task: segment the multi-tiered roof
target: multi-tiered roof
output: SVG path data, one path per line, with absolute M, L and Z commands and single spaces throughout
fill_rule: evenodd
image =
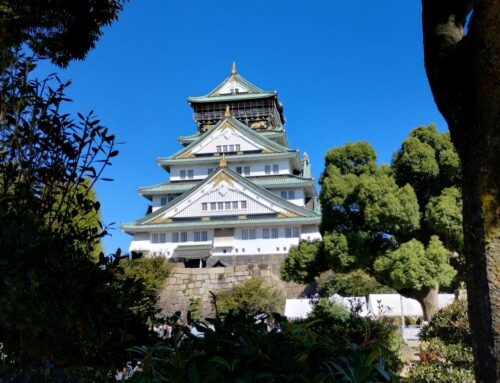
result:
M 287 244 L 297 242 L 299 237 L 303 239 L 316 239 L 319 235 L 317 228 L 320 221 L 315 184 L 307 155 L 301 159 L 297 150 L 290 149 L 284 127 L 283 107 L 278 100 L 277 92 L 267 92 L 260 89 L 238 74 L 233 63 L 231 74 L 222 83 L 206 96 L 187 98 L 193 109 L 197 132 L 191 135 L 179 137 L 178 141 L 184 147 L 170 156 L 157 158 L 157 163 L 171 174 L 170 180 L 156 185 L 138 188 L 139 193 L 154 203 L 151 213 L 136 221 L 121 226 L 123 230 L 135 236 L 130 250 L 145 250 L 164 253 L 170 257 L 185 258 L 187 245 L 190 254 L 196 256 L 197 247 L 203 255 L 200 260 L 212 256 L 238 252 L 239 239 L 246 240 L 250 231 L 250 240 L 269 239 L 271 229 L 274 240 L 282 232 Z M 287 252 L 289 245 L 272 247 L 270 242 L 268 246 L 241 248 L 248 256 L 252 248 L 268 252 L 267 248 L 277 249 L 279 253 Z M 242 242 L 246 247 L 251 242 Z M 179 242 L 179 232 L 183 240 Z

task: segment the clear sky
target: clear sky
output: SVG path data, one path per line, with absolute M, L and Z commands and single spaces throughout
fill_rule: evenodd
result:
M 375 149 L 380 162 L 389 163 L 392 155 L 412 128 L 434 122 L 441 131 L 446 129 L 445 123 L 435 107 L 425 74 L 423 63 L 420 0 L 354 1 L 315 0 L 311 1 L 279 0 L 182 0 L 133 0 L 126 4 L 118 22 L 105 30 L 95 49 L 81 62 L 74 62 L 65 70 L 56 69 L 45 63 L 40 66 L 40 72 L 59 71 L 61 79 L 70 79 L 74 82 L 68 93 L 73 100 L 69 111 L 87 113 L 92 109 L 117 137 L 120 153 L 106 173 L 114 182 L 99 182 L 96 192 L 102 205 L 102 219 L 105 224 L 115 223 L 104 243 L 107 254 L 119 247 L 127 251 L 131 237 L 119 231 L 119 224 L 141 218 L 146 211 L 149 201 L 137 194 L 136 188 L 162 182 L 168 179 L 168 174 L 156 165 L 155 157 L 169 155 L 180 148 L 175 137 L 194 133 L 196 129 L 185 97 L 205 95 L 228 76 L 234 59 L 241 75 L 264 90 L 277 90 L 284 107 L 288 137 L 291 146 L 309 154 L 316 180 L 322 172 L 324 155 L 329 148 L 360 140 L 368 141 Z

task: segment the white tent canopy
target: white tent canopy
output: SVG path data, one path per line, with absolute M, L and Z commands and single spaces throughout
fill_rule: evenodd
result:
M 330 302 L 339 304 L 352 311 L 359 307 L 358 315 L 363 316 L 371 315 L 376 317 L 381 316 L 414 316 L 414 317 L 423 316 L 422 308 L 419 302 L 413 299 L 402 297 L 398 294 L 371 294 L 367 297 L 343 297 L 336 294 L 329 298 Z M 287 299 L 286 302 L 284 315 L 290 319 L 303 319 L 307 317 L 312 310 L 313 306 L 309 299 Z M 452 303 L 455 298 L 454 294 L 438 294 L 438 300 L 439 308 L 442 308 Z

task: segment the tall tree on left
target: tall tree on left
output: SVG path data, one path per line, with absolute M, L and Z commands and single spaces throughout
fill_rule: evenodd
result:
M 42 81 L 29 78 L 34 63 L 21 57 L 15 64 L 0 75 L 0 343 L 3 347 L 0 362 L 0 376 L 8 381 L 81 381 L 79 373 L 92 371 L 105 374 L 114 366 L 120 366 L 126 357 L 125 350 L 134 344 L 146 344 L 151 340 L 147 324 L 154 316 L 156 310 L 137 311 L 137 302 L 144 300 L 144 281 L 121 277 L 124 273 L 119 261 L 119 254 L 112 260 L 101 256 L 97 265 L 92 256 L 94 245 L 103 233 L 91 220 L 81 219 L 79 224 L 75 224 L 75 217 L 86 217 L 94 215 L 99 211 L 99 203 L 91 198 L 91 189 L 118 152 L 114 147 L 114 137 L 91 112 L 87 117 L 79 114 L 74 118 L 61 112 L 67 99 L 64 92 L 69 83 L 60 83 L 56 75 Z M 100 381 L 95 375 L 89 381 Z
M 84 58 L 89 50 L 93 49 L 97 41 L 102 34 L 102 29 L 116 20 L 126 0 L 0 0 L 0 67 L 2 71 L 13 58 L 12 52 L 25 43 L 38 58 L 49 59 L 58 66 L 65 67 L 71 60 Z

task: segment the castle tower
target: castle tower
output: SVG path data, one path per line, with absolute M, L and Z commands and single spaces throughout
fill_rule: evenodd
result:
M 289 148 L 284 125 L 283 109 L 276 92 L 263 91 L 238 74 L 234 62 L 230 75 L 218 86 L 205 96 L 187 98 L 193 110 L 197 133 L 177 138 L 183 148 L 170 156 L 157 158 L 157 163 L 170 174 L 169 180 L 156 185 L 138 188 L 138 192 L 153 203 L 151 212 L 141 219 L 121 226 L 122 230 L 133 236 L 129 250 L 162 254 L 174 261 L 183 263 L 188 267 L 205 267 L 257 263 L 285 258 L 291 245 L 298 245 L 299 241 L 321 239 L 319 232 L 320 217 L 315 184 L 307 155 L 300 159 L 298 151 Z

